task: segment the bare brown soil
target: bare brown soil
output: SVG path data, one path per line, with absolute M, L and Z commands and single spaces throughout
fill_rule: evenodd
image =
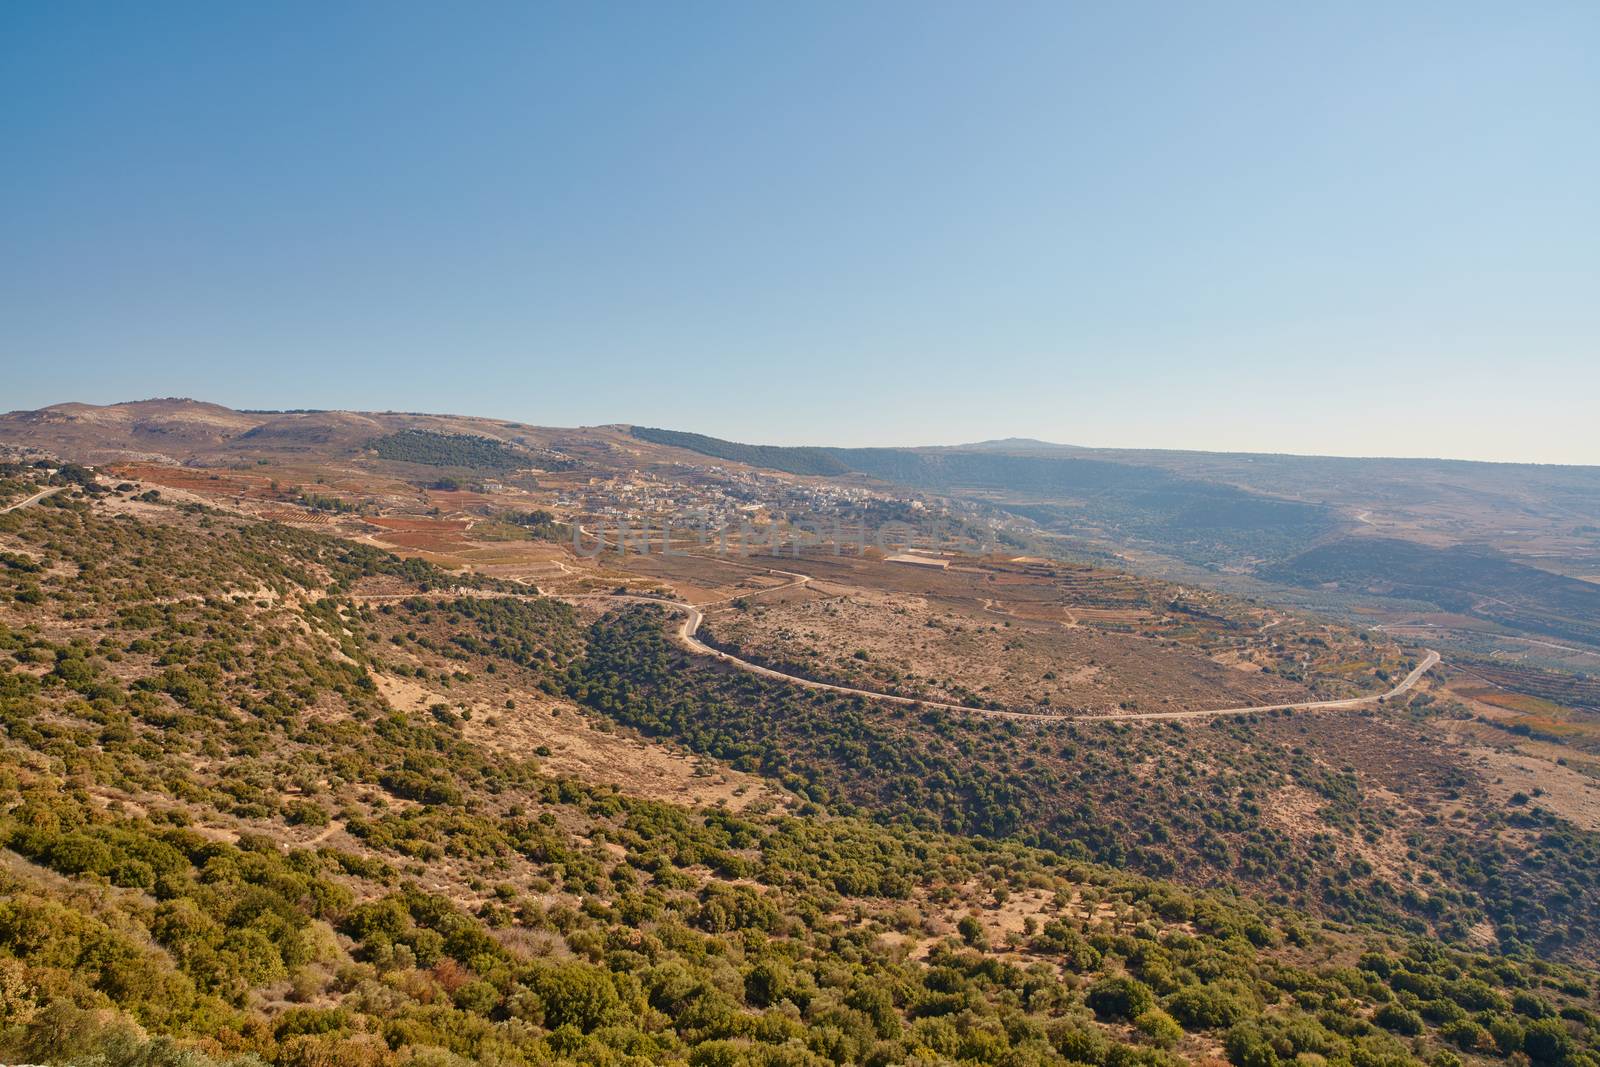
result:
M 955 703 L 972 698 L 1009 707 L 1038 705 L 1085 710 L 1144 707 L 1174 710 L 1287 702 L 1306 698 L 1305 687 L 1255 673 L 1236 670 L 1190 650 L 1131 635 L 1043 621 L 973 614 L 968 606 L 905 594 L 862 590 L 846 596 L 813 598 L 719 612 L 711 623 L 719 641 L 869 688 L 879 686 Z
M 525 758 L 539 758 L 543 766 L 556 773 L 605 784 L 634 795 L 674 803 L 741 810 L 756 804 L 767 809 L 792 805 L 795 799 L 769 781 L 669 747 L 662 742 L 645 740 L 603 722 L 595 722 L 572 705 L 514 684 L 484 681 L 444 688 L 385 672 L 373 672 L 381 692 L 394 708 L 421 713 L 440 703 L 463 715 L 462 732 L 472 742 Z

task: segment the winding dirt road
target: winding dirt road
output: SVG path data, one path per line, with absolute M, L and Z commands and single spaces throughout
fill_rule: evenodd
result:
M 0 514 L 6 514 L 30 505 L 61 491 L 66 487 L 58 486 L 46 489 L 22 500 L 0 509 Z
M 569 603 L 610 602 L 647 604 L 678 612 L 683 616 L 673 635 L 690 652 L 714 658 L 747 672 L 809 688 L 906 706 L 916 706 L 994 718 L 1039 722 L 1113 722 L 1168 721 L 1244 715 L 1282 711 L 1343 711 L 1378 704 L 1405 694 L 1442 659 L 1436 650 L 1426 649 L 1424 658 L 1404 679 L 1385 693 L 1349 698 L 1215 709 L 1192 709 L 1172 711 L 1116 712 L 1099 715 L 1078 715 L 979 708 L 844 686 L 794 675 L 756 664 L 711 646 L 695 636 L 704 620 L 703 608 L 728 602 L 738 597 L 703 605 L 628 594 L 583 594 L 567 596 L 540 593 L 534 585 L 534 593 L 488 593 L 460 588 L 451 594 L 526 599 L 554 599 Z M 809 577 L 783 571 L 797 580 L 759 592 L 768 592 L 809 583 Z M 404 599 L 418 594 L 394 594 L 357 598 L 365 600 Z
M 1409 691 L 1423 675 L 1440 661 L 1439 653 L 1428 648 L 1424 659 L 1402 681 L 1386 693 L 1353 698 L 1245 707 L 1154 712 L 1118 712 L 1101 715 L 1074 715 L 975 708 L 962 705 L 890 694 L 827 683 L 782 672 L 744 660 L 706 644 L 695 636 L 704 614 L 692 605 L 642 599 L 648 602 L 681 609 L 686 613 L 676 632 L 679 642 L 694 652 L 714 657 L 752 673 L 816 689 L 910 706 L 918 706 L 1012 720 L 1089 722 L 1108 721 L 1160 721 L 1243 715 L 1285 710 L 1308 711 L 1349 710 L 1397 697 Z

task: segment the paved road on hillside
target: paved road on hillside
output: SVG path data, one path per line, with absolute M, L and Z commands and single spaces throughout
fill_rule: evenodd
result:
M 1304 711 L 1328 711 L 1351 710 L 1399 697 L 1413 688 L 1423 675 L 1440 662 L 1440 653 L 1428 648 L 1423 660 L 1398 684 L 1385 693 L 1349 698 L 1215 709 L 1197 709 L 1173 711 L 1117 712 L 1100 715 L 1077 715 L 978 708 L 839 685 L 795 675 L 759 665 L 713 647 L 696 636 L 705 616 L 700 607 L 689 603 L 628 594 L 587 594 L 568 596 L 538 593 L 529 594 L 495 593 L 461 589 L 454 594 L 523 599 L 555 599 L 570 603 L 605 601 L 652 605 L 681 613 L 683 617 L 673 636 L 691 652 L 716 658 L 746 672 L 818 690 L 909 706 L 918 706 L 987 717 L 1040 722 L 1092 722 L 1167 721 L 1245 715 L 1287 710 Z M 361 598 L 366 600 L 403 599 L 418 594 L 394 594 Z M 798 580 L 768 591 L 791 587 L 810 581 L 806 576 L 794 575 Z M 724 603 L 720 600 L 703 606 Z
M 694 652 L 715 657 L 749 672 L 811 688 L 906 705 L 913 705 L 1007 719 L 1031 721 L 1157 721 L 1243 715 L 1293 709 L 1299 711 L 1324 710 L 1348 710 L 1400 696 L 1409 691 L 1425 673 L 1440 661 L 1439 652 L 1429 649 L 1421 663 L 1387 693 L 1353 698 L 1244 707 L 1156 712 L 1118 712 L 1101 715 L 1073 715 L 974 708 L 968 706 L 871 691 L 808 679 L 755 664 L 710 646 L 695 636 L 703 618 L 702 612 L 692 605 L 640 599 L 685 611 L 685 616 L 677 631 L 679 641 Z
M 5 514 L 30 505 L 61 491 L 65 487 L 59 486 L 49 488 L 8 506 L 0 508 L 0 514 Z

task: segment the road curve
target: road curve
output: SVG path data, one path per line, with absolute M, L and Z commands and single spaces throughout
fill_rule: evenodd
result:
M 1153 712 L 1118 712 L 1101 715 L 1075 715 L 976 708 L 968 706 L 853 688 L 792 675 L 753 663 L 708 645 L 695 636 L 704 617 L 699 609 L 691 605 L 638 598 L 647 602 L 684 610 L 684 618 L 677 630 L 678 640 L 691 651 L 714 657 L 752 673 L 816 689 L 910 706 L 918 706 L 1012 720 L 1057 722 L 1158 721 L 1244 715 L 1277 711 L 1349 710 L 1397 697 L 1409 691 L 1423 675 L 1440 661 L 1439 652 L 1428 649 L 1424 658 L 1402 681 L 1386 693 L 1354 698 L 1245 707 Z
M 1287 711 L 1341 711 L 1377 704 L 1405 694 L 1442 659 L 1437 651 L 1426 648 L 1423 660 L 1399 683 L 1385 693 L 1348 698 L 1214 709 L 1192 709 L 1173 711 L 1116 712 L 1099 715 L 1081 715 L 980 708 L 844 686 L 786 673 L 745 660 L 707 644 L 696 636 L 705 616 L 698 606 L 685 602 L 627 594 L 582 594 L 570 596 L 508 593 L 487 593 L 459 588 L 450 594 L 527 599 L 556 599 L 570 604 L 601 601 L 651 605 L 681 613 L 683 617 L 673 635 L 690 652 L 718 659 L 743 671 L 813 689 L 890 703 L 1017 721 L 1086 723 L 1107 722 L 1171 721 Z M 403 599 L 420 594 L 392 594 L 356 598 L 364 600 Z
M 61 491 L 65 486 L 56 486 L 44 490 L 22 500 L 0 509 L 0 514 L 6 514 L 30 505 Z
M 839 685 L 790 674 L 747 661 L 709 645 L 695 636 L 704 619 L 702 608 L 718 606 L 738 598 L 732 597 L 699 605 L 644 598 L 621 597 L 674 608 L 685 615 L 675 634 L 681 643 L 692 652 L 714 657 L 748 672 L 815 689 L 910 706 L 918 706 L 1005 719 L 1042 722 L 1165 721 L 1243 715 L 1289 710 L 1306 711 L 1327 711 L 1348 710 L 1393 699 L 1408 692 L 1442 658 L 1436 650 L 1426 648 L 1424 659 L 1398 684 L 1386 693 L 1352 698 L 1217 709 L 1138 712 L 1116 712 L 1099 715 L 1078 715 L 979 708 Z M 801 573 L 763 568 L 791 579 L 787 584 L 745 595 L 756 595 L 808 584 L 812 578 Z M 1286 617 L 1268 625 L 1264 630 L 1288 621 Z

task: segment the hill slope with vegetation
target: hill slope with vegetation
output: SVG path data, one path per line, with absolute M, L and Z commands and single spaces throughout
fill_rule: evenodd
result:
M 80 485 L 0 518 L 0 1058 L 32 1062 L 131 1065 L 676 1064 L 976 1064 L 1159 1067 L 1225 1059 L 1241 1067 L 1513 1064 L 1600 1065 L 1595 974 L 1566 965 L 1445 946 L 1431 936 L 1336 924 L 1280 903 L 1148 878 L 1003 836 L 1015 792 L 965 819 L 986 837 L 951 832 L 963 803 L 925 782 L 930 819 L 883 818 L 859 787 L 824 783 L 811 756 L 768 768 L 811 798 L 744 808 L 674 804 L 557 772 L 542 753 L 490 742 L 577 715 L 603 733 L 637 706 L 646 726 L 766 768 L 763 744 L 725 740 L 731 715 L 770 710 L 769 696 L 692 674 L 664 711 L 658 619 L 634 613 L 589 622 L 572 609 L 316 534 Z M 879 758 L 846 731 L 809 715 L 792 726 L 840 764 L 867 769 Z M 492 709 L 473 698 L 488 678 L 511 696 Z M 398 686 L 439 698 L 403 703 Z
M 1239 887 L 1334 918 L 1472 943 L 1491 935 L 1506 950 L 1595 958 L 1592 917 L 1600 913 L 1600 839 L 1535 805 L 1505 810 L 1468 768 L 1449 758 L 1420 726 L 1433 716 L 1458 714 L 1451 706 L 1422 696 L 1410 708 L 1355 715 L 1271 714 L 1191 723 L 1024 722 L 897 706 L 792 686 L 691 656 L 666 638 L 661 610 L 639 607 L 603 620 L 591 630 L 576 695 L 585 703 L 629 725 L 775 777 L 818 802 L 890 822 L 1027 842 L 1057 852 L 1206 886 Z
M 433 466 L 456 467 L 485 470 L 510 470 L 527 463 L 527 458 L 500 441 L 480 436 L 464 434 L 448 434 L 419 430 L 404 430 L 371 440 L 367 446 L 382 459 Z

